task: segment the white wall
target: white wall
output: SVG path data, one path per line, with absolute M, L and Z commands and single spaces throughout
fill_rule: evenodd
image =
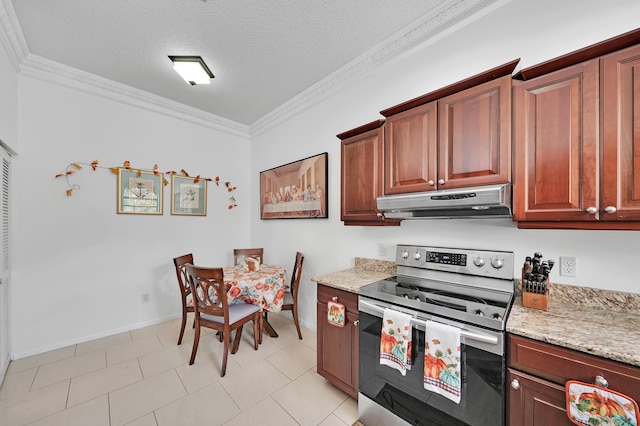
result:
M 13 150 L 17 150 L 17 101 L 18 97 L 17 80 L 17 73 L 11 61 L 5 46 L 5 42 L 3 34 L 0 30 L 0 140 Z
M 13 160 L 12 249 L 12 299 L 13 357 L 17 358 L 179 316 L 181 309 L 172 258 L 192 251 L 199 264 L 215 266 L 232 263 L 232 247 L 249 245 L 250 184 L 248 170 L 250 144 L 248 137 L 235 136 L 158 113 L 30 77 L 20 76 L 18 111 L 21 151 Z M 67 187 L 63 178 L 55 179 L 72 162 L 90 162 L 94 160 L 105 166 L 119 166 L 128 159 L 133 167 L 151 169 L 156 163 L 161 171 L 184 169 L 191 174 L 231 181 L 237 188 L 238 208 L 229 211 L 227 189 L 209 184 L 207 217 L 170 216 L 170 185 L 164 188 L 164 216 L 116 214 L 116 176 L 107 170 L 85 167 L 70 179 L 81 186 L 70 198 L 65 195 Z M 149 303 L 141 304 L 142 293 L 150 293 Z
M 12 357 L 17 358 L 179 316 L 180 308 L 171 258 L 192 251 L 199 262 L 215 265 L 231 263 L 231 248 L 241 246 L 264 246 L 267 262 L 292 267 L 296 250 L 306 254 L 301 291 L 301 318 L 306 327 L 315 328 L 315 287 L 310 277 L 352 267 L 354 256 L 377 258 L 378 242 L 387 245 L 388 261 L 397 242 L 514 250 L 517 259 L 539 250 L 547 259 L 565 255 L 578 257 L 578 279 L 553 279 L 570 284 L 637 292 L 638 263 L 632 254 L 640 242 L 640 232 L 517 230 L 510 220 L 485 221 L 459 220 L 405 222 L 401 227 L 344 227 L 340 221 L 340 142 L 334 135 L 379 118 L 378 111 L 521 56 L 522 68 L 635 28 L 640 11 L 638 0 L 593 1 L 513 0 L 487 16 L 437 42 L 425 45 L 342 84 L 332 95 L 274 128 L 250 140 L 140 107 L 22 75 L 18 77 L 0 50 L 0 132 L 0 138 L 18 139 L 19 153 L 12 161 Z M 96 160 L 106 166 L 116 166 L 129 159 L 134 167 L 148 168 L 157 163 L 162 171 L 183 168 L 193 174 L 228 179 L 238 186 L 239 209 L 226 210 L 227 192 L 210 185 L 207 218 L 170 216 L 168 203 L 163 216 L 116 215 L 116 177 L 105 170 L 92 171 L 86 167 L 71 179 L 82 187 L 67 199 L 65 182 L 53 177 L 70 163 Z M 259 171 L 323 152 L 329 152 L 329 219 L 259 220 Z M 141 293 L 151 293 L 148 304 L 140 304 Z
M 536 251 L 541 251 L 546 259 L 567 256 L 577 256 L 578 278 L 559 277 L 557 269 L 552 274 L 553 282 L 640 293 L 640 263 L 636 260 L 640 239 L 640 231 L 618 231 L 518 230 L 511 220 L 468 220 L 406 221 L 399 227 L 344 227 L 340 221 L 340 142 L 335 135 L 381 117 L 379 111 L 520 57 L 521 69 L 637 28 L 640 4 L 637 0 L 596 1 L 568 0 L 512 0 L 486 16 L 436 42 L 427 44 L 386 64 L 344 83 L 339 91 L 276 128 L 263 133 L 252 141 L 252 245 L 264 246 L 271 262 L 292 264 L 297 249 L 306 255 L 300 293 L 302 322 L 308 327 L 315 328 L 315 286 L 310 277 L 353 267 L 354 257 L 378 258 L 378 243 L 387 245 L 387 260 L 393 260 L 395 244 L 402 243 L 509 250 L 514 252 L 518 262 Z M 260 221 L 259 216 L 258 171 L 326 151 L 329 153 L 329 219 Z

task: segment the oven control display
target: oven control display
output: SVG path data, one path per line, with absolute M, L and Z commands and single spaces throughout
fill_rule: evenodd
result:
M 439 252 L 435 252 L 427 251 L 426 256 L 426 263 L 434 263 L 454 265 L 463 266 L 467 265 L 467 254 L 459 254 Z

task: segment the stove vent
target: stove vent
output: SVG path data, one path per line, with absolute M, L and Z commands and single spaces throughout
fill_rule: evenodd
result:
M 494 185 L 403 194 L 377 197 L 377 208 L 386 218 L 407 220 L 416 219 L 461 218 L 508 218 L 512 217 L 511 196 L 511 184 Z

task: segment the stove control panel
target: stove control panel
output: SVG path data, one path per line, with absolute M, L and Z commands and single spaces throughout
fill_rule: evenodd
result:
M 437 263 L 462 266 L 467 266 L 467 255 L 465 254 L 456 253 L 438 252 L 426 251 L 426 262 L 431 263 Z
M 458 273 L 468 275 L 512 280 L 514 276 L 514 265 L 513 252 L 438 247 L 409 245 L 397 245 L 396 260 L 397 265 L 403 269 L 401 275 L 413 275 L 414 267 L 423 270 L 429 270 Z M 413 268 L 408 270 L 404 268 Z

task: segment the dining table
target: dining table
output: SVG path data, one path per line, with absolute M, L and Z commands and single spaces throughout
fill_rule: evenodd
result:
M 285 277 L 286 271 L 283 267 L 272 265 L 260 264 L 256 271 L 248 269 L 247 265 L 241 265 L 227 266 L 223 268 L 224 280 L 227 290 L 227 297 L 230 303 L 251 303 L 260 307 L 263 312 L 276 312 L 281 311 L 285 292 L 290 289 Z M 264 315 L 264 328 L 271 337 L 278 337 L 278 334 Z

